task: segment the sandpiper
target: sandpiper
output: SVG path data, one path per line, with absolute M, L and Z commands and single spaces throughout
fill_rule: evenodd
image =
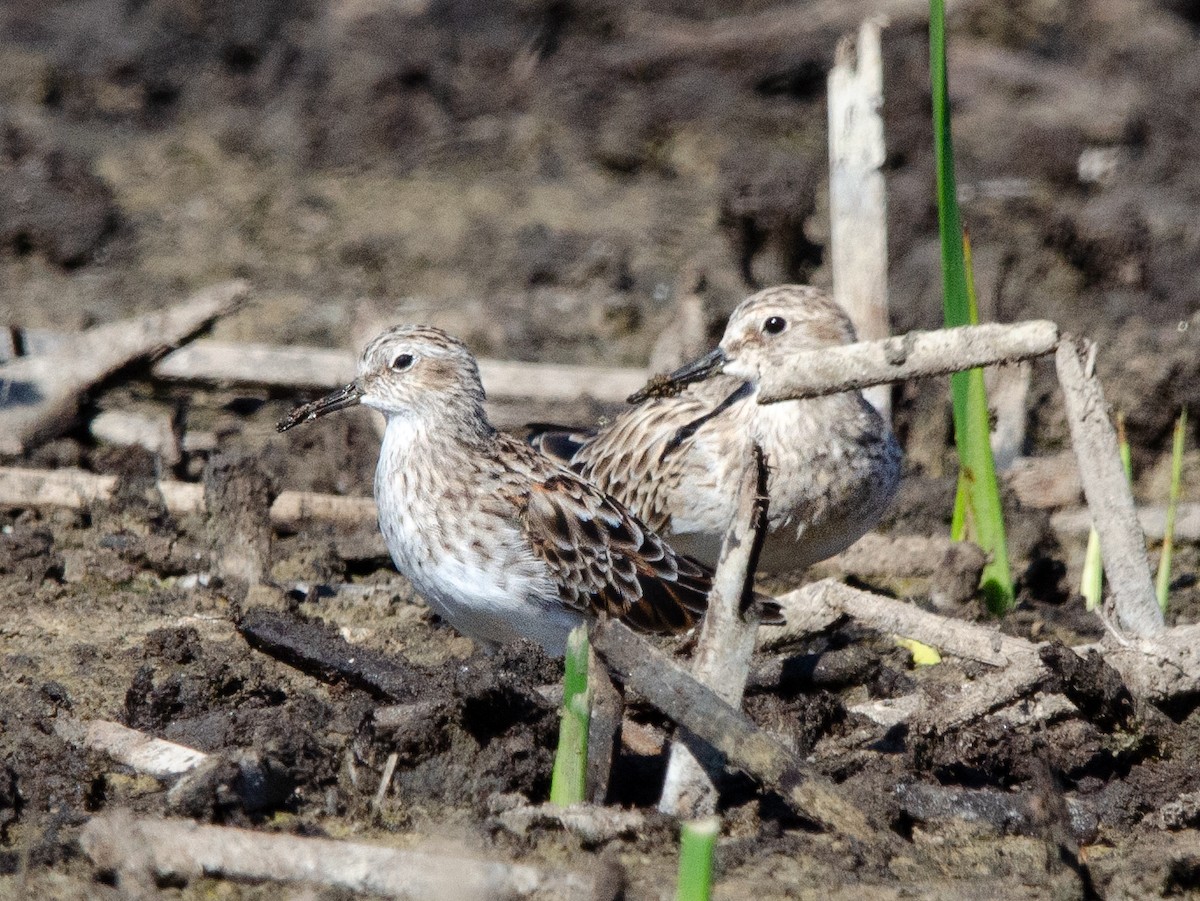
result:
M 736 506 L 733 488 L 753 441 L 760 443 L 770 469 L 768 533 L 759 562 L 760 569 L 777 572 L 809 566 L 846 548 L 874 526 L 894 496 L 899 483 L 902 452 L 886 420 L 857 392 L 765 405 L 756 403 L 755 388 L 759 373 L 798 352 L 852 343 L 856 335 L 847 314 L 825 293 L 810 286 L 788 285 L 766 289 L 744 300 L 732 314 L 718 348 L 630 398 L 635 405 L 595 431 L 581 432 L 534 425 L 529 440 L 545 453 L 557 457 L 607 493 L 620 500 L 682 552 L 713 564 Z
M 386 424 L 374 485 L 380 525 L 394 563 L 435 611 L 465 635 L 489 645 L 525 637 L 537 641 L 551 654 L 562 655 L 568 632 L 590 615 L 611 615 L 647 632 L 678 633 L 690 629 L 704 612 L 711 583 L 711 570 L 676 552 L 619 502 L 523 442 L 494 429 L 483 412 L 484 392 L 475 358 L 461 341 L 432 326 L 398 326 L 379 334 L 363 351 L 355 380 L 344 388 L 295 409 L 278 427 L 280 431 L 352 405 L 365 404 L 385 414 Z M 767 608 L 766 618 L 777 618 L 778 610 Z

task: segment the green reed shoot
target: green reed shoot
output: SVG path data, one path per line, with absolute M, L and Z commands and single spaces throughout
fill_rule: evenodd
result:
M 676 901 L 708 901 L 711 897 L 714 850 L 720 827 L 720 820 L 716 816 L 698 820 L 683 822 L 681 832 L 680 859 Z
M 1098 534 L 1094 526 L 1090 529 L 1081 581 L 1080 591 L 1085 600 L 1086 611 L 1094 611 L 1102 602 L 1103 576 L 1102 556 Z M 1127 437 L 1123 413 L 1117 412 L 1117 433 L 1120 458 L 1128 481 L 1132 484 L 1133 479 L 1131 450 Z
M 1156 595 L 1161 610 L 1165 613 L 1167 608 L 1171 569 L 1175 523 L 1181 490 L 1183 456 L 1187 422 L 1187 411 L 1184 407 L 1176 421 L 1173 437 L 1170 489 L 1164 527 L 1164 534 L 1156 580 Z
M 565 660 L 564 693 L 558 744 L 551 777 L 550 802 L 562 806 L 580 803 L 585 799 L 586 777 L 591 700 L 588 684 L 589 646 L 586 627 L 582 625 L 573 629 L 568 638 Z
M 1008 558 L 1004 522 L 990 440 L 990 417 L 982 368 L 951 375 L 955 438 L 960 460 L 959 490 L 952 527 L 952 538 L 972 537 L 990 557 L 982 576 L 982 588 L 990 610 L 1000 616 L 1014 605 L 1014 590 Z M 970 246 L 964 235 L 957 196 L 950 118 L 946 58 L 944 0 L 930 0 L 930 49 L 939 226 L 942 254 L 944 322 L 948 328 L 978 323 L 978 313 L 970 264 Z

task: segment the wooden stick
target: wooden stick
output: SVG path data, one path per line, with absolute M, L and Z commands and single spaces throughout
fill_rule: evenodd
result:
M 201 876 L 241 880 L 323 884 L 351 891 L 422 901 L 447 901 L 455 899 L 525 898 L 536 893 L 543 897 L 588 898 L 596 887 L 593 875 L 546 870 L 527 865 L 464 857 L 432 850 L 399 849 L 326 839 L 262 833 L 244 829 L 199 825 L 191 821 L 143 818 L 135 819 L 123 811 L 96 816 L 81 829 L 80 846 L 99 869 L 118 873 L 122 882 L 144 880 L 148 876 L 196 878 Z
M 752 581 L 767 512 L 766 468 L 761 451 L 756 445 L 740 479 L 737 511 L 727 531 L 692 663 L 692 675 L 733 708 L 739 710 L 749 671 L 758 623 L 746 602 L 753 590 Z M 718 793 L 715 783 L 721 768 L 720 757 L 712 753 L 712 748 L 683 728 L 672 745 L 659 810 L 685 820 L 712 814 L 716 809 Z
M 356 369 L 356 355 L 347 352 L 312 347 L 235 343 L 201 340 L 170 354 L 154 366 L 152 372 L 156 377 L 189 381 L 248 384 L 303 389 L 332 389 L 344 385 L 353 379 Z M 573 401 L 585 396 L 608 402 L 621 402 L 645 383 L 648 373 L 642 369 L 535 363 L 480 359 L 479 368 L 489 399 L 502 401 L 515 399 L 551 402 Z
M 1115 601 L 1118 624 L 1131 635 L 1143 637 L 1157 634 L 1165 628 L 1163 614 L 1157 603 L 1145 549 L 1145 539 L 1137 520 L 1132 494 L 1119 457 L 1117 440 L 1100 383 L 1086 359 L 1094 357 L 1094 345 L 1064 338 L 1056 353 L 1056 369 L 1065 400 L 1073 447 L 1078 458 L 1085 497 L 1101 542 L 1104 566 Z
M 790 624 L 809 622 L 818 630 L 826 627 L 841 616 L 848 616 L 878 632 L 914 638 L 949 654 L 1006 669 L 1004 675 L 995 680 L 978 680 L 963 691 L 959 700 L 940 705 L 934 716 L 947 720 L 975 718 L 1027 693 L 1044 675 L 1038 644 L 1003 634 L 990 627 L 940 616 L 905 603 L 826 580 L 777 597 Z M 1108 643 L 1073 647 L 1074 652 L 1083 656 L 1093 649 L 1099 650 L 1137 698 L 1154 702 L 1200 692 L 1200 625 L 1186 625 L 1161 631 L 1150 637 L 1121 644 Z
M 174 467 L 181 459 L 181 442 L 172 425 L 171 417 L 164 413 L 149 415 L 121 410 L 105 410 L 93 417 L 89 425 L 90 434 L 100 442 L 118 446 L 139 446 L 159 457 L 165 466 Z
M 99 475 L 72 469 L 44 470 L 0 466 L 0 506 L 9 507 L 53 506 L 80 509 L 109 500 L 115 491 L 117 480 L 116 476 Z M 280 494 L 272 504 L 270 513 L 271 521 L 278 528 L 290 531 L 306 521 L 319 520 L 351 525 L 370 524 L 377 518 L 376 506 L 372 498 L 339 496 L 308 492 L 287 491 Z M 177 515 L 205 513 L 204 488 L 201 484 L 164 480 L 157 483 L 168 511 Z
M 585 784 L 587 801 L 594 804 L 603 805 L 606 801 L 609 790 L 614 754 L 619 746 L 625 707 L 622 690 L 611 678 L 607 670 L 599 661 L 594 652 L 589 649 L 588 688 L 591 695 L 591 711 L 588 728 L 587 765 Z M 557 702 L 561 707 L 561 696 Z
M 1026 640 L 1002 634 L 995 628 L 946 617 L 920 609 L 914 605 L 856 589 L 831 580 L 822 580 L 776 598 L 787 618 L 827 620 L 831 614 L 846 615 L 884 634 L 913 638 L 938 648 L 941 652 L 999 667 L 1039 661 L 1037 646 Z
M 805 765 L 796 755 L 705 686 L 659 650 L 618 621 L 608 620 L 596 623 L 592 629 L 592 646 L 624 683 L 680 725 L 686 727 L 725 756 L 731 764 L 745 771 L 765 786 L 776 789 L 799 812 L 863 842 L 879 837 L 861 810 L 843 796 L 837 787 Z
M 880 32 L 884 23 L 876 17 L 861 23 L 856 39 L 845 35 L 837 44 L 834 67 L 828 75 L 829 192 L 834 300 L 845 309 L 862 340 L 883 339 L 890 335 L 888 311 L 886 189 L 882 168 L 886 155 L 882 114 L 883 86 Z M 880 386 L 864 391 L 864 395 L 890 422 L 891 408 L 890 388 Z
M 213 320 L 233 309 L 249 291 L 246 281 L 233 281 L 211 287 L 164 311 L 94 327 L 78 335 L 48 354 L 19 358 L 0 366 L 0 452 L 17 456 L 32 443 L 61 431 L 71 423 L 80 397 L 93 386 L 134 361 L 153 357 L 180 343 Z
M 1050 526 L 1061 536 L 1086 537 L 1092 526 L 1092 511 L 1086 509 L 1062 510 L 1051 515 Z M 1182 503 L 1178 506 L 1174 532 L 1176 542 L 1200 542 L 1200 503 Z M 1166 505 L 1148 505 L 1137 508 L 1136 513 L 1138 521 L 1146 537 L 1159 542 L 1165 534 Z
M 767 403 L 826 395 L 905 379 L 943 375 L 972 368 L 1019 361 L 1046 355 L 1054 351 L 1059 341 L 1057 325 L 1051 321 L 1034 320 L 1012 324 L 986 324 L 925 332 L 916 331 L 886 339 L 796 354 L 785 365 L 767 370 L 762 376 L 758 402 Z
M 798 40 L 830 30 L 841 31 L 871 15 L 884 15 L 891 19 L 918 20 L 928 9 L 915 0 L 823 0 L 799 7 L 780 5 L 743 15 L 732 15 L 705 22 L 684 21 L 659 15 L 630 14 L 628 48 L 606 55 L 604 62 L 611 67 L 637 71 L 692 59 L 734 54 L 763 54 L 765 47 L 780 51 L 793 48 Z
M 79 721 L 57 718 L 55 722 L 55 730 L 58 735 L 73 744 L 99 751 L 139 772 L 160 779 L 172 778 L 192 770 L 207 759 L 208 755 L 195 749 L 157 738 L 114 722 L 103 720 Z
M 426 672 L 394 654 L 384 654 L 369 648 L 351 645 L 334 628 L 322 624 L 301 622 L 290 616 L 263 609 L 250 609 L 238 624 L 239 631 L 251 646 L 327 682 L 344 682 L 365 690 L 378 699 L 404 703 L 421 700 L 429 680 Z

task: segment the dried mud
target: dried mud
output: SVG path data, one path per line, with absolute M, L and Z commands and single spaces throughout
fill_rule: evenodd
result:
M 674 316 L 673 296 L 700 280 L 709 333 L 753 286 L 794 279 L 828 283 L 823 81 L 839 34 L 857 23 L 755 33 L 769 15 L 802 21 L 806 8 L 703 3 L 364 3 L 335 0 L 224 2 L 10 2 L 0 9 L 0 260 L 4 324 L 63 330 L 118 318 L 230 274 L 252 279 L 257 301 L 215 328 L 223 339 L 349 346 L 359 300 L 457 331 L 479 352 L 520 359 L 643 365 Z M 89 397 L 79 428 L 7 464 L 81 467 L 122 477 L 116 499 L 86 511 L 0 510 L 0 897 L 120 898 L 120 889 L 83 857 L 75 839 L 89 817 L 115 807 L 283 832 L 404 844 L 429 839 L 491 857 L 584 869 L 622 862 L 631 899 L 670 897 L 676 862 L 675 823 L 654 812 L 670 724 L 633 698 L 609 800 L 643 813 L 640 827 L 597 837 L 540 820 L 517 827 L 512 811 L 547 797 L 561 666 L 527 646 L 488 656 L 435 619 L 392 570 L 375 532 L 320 526 L 269 537 L 261 504 L 277 489 L 369 494 L 377 437 L 365 411 L 275 436 L 272 426 L 295 398 L 266 390 L 157 384 L 135 368 Z M 725 782 L 717 888 L 720 898 L 1134 898 L 1187 896 L 1200 890 L 1200 698 L 1161 709 L 1137 706 L 1103 660 L 1046 652 L 1053 675 L 1033 698 L 963 727 L 878 726 L 854 707 L 917 692 L 936 699 L 988 672 L 968 662 L 919 668 L 887 637 L 842 624 L 758 660 L 745 708 L 889 828 L 889 842 L 869 847 L 799 820 L 780 798 L 732 772 Z M 959 171 L 985 318 L 1047 317 L 1098 340 L 1106 395 L 1126 415 L 1141 501 L 1165 499 L 1169 429 L 1180 405 L 1200 410 L 1200 195 L 1197 18 L 1185 3 L 1087 1 L 966 5 L 952 12 L 951 45 Z M 884 36 L 893 329 L 932 328 L 940 321 L 924 22 L 899 13 Z M 999 627 L 1030 638 L 1080 642 L 1103 633 L 1075 593 L 1084 547 L 1007 497 L 1020 605 Z M 955 476 L 943 380 L 897 388 L 895 418 L 908 455 L 905 486 L 884 530 L 928 535 L 947 529 Z M 64 722 L 110 719 L 213 755 L 182 791 L 70 743 Z M 92 438 L 86 415 L 111 408 L 152 412 L 198 440 L 175 464 Z M 1049 455 L 1069 444 L 1052 367 L 1033 366 L 1025 452 Z M 152 486 L 158 475 L 208 482 L 213 519 L 169 516 Z M 1197 548 L 1178 548 L 1169 619 L 1200 619 Z M 201 880 L 160 885 L 161 897 L 270 898 L 280 889 Z M 741 14 L 747 39 L 704 43 L 713 20 Z M 1190 449 L 1184 499 L 1200 500 L 1200 458 Z M 303 637 L 319 661 L 278 649 Z M 956 615 L 984 619 L 976 601 Z M 390 755 L 395 774 L 378 794 Z

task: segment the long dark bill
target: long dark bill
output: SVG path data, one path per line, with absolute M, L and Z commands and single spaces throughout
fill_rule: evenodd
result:
M 668 376 L 656 376 L 644 387 L 627 399 L 629 404 L 638 404 L 650 397 L 673 396 L 687 385 L 704 379 L 721 371 L 727 359 L 723 350 L 718 346 L 706 355 L 681 367 Z
M 301 423 L 311 421 L 324 415 L 359 404 L 364 393 L 354 382 L 340 389 L 314 401 L 296 407 L 282 420 L 277 425 L 277 431 L 283 432 Z

